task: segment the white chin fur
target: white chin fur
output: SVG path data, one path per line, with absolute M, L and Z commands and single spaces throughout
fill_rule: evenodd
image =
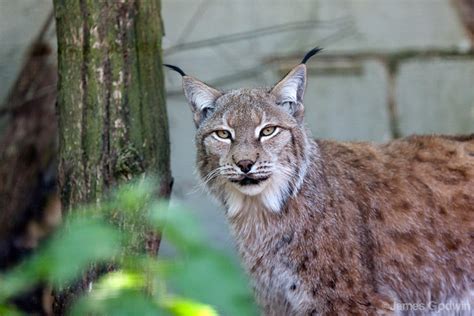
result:
M 267 209 L 273 212 L 280 212 L 284 203 L 288 197 L 289 183 L 286 176 L 275 172 L 269 179 L 257 185 L 241 186 L 235 183 L 226 187 L 228 215 L 231 217 L 245 209 L 257 207 L 259 206 Z
M 238 184 L 234 184 L 235 188 L 239 191 L 245 195 L 252 196 L 254 196 L 260 194 L 264 190 L 266 186 L 268 181 L 270 181 L 270 178 L 269 180 L 261 182 L 261 183 L 254 185 L 247 185 L 243 186 Z

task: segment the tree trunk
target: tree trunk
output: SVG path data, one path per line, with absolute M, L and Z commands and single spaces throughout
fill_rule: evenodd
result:
M 57 25 L 59 82 L 58 87 L 59 143 L 59 180 L 63 210 L 67 211 L 81 203 L 100 201 L 108 190 L 119 182 L 128 180 L 144 173 L 158 177 L 160 181 L 159 194 L 163 197 L 169 197 L 171 186 L 168 127 L 163 80 L 161 47 L 162 27 L 159 0 L 127 0 L 119 1 L 55 0 L 54 5 Z M 54 307 L 56 314 L 64 314 L 70 302 L 79 291 L 84 290 L 97 273 L 93 272 L 82 278 L 77 287 L 66 289 L 56 296 Z M 156 254 L 159 246 L 159 236 L 148 234 L 149 238 L 144 246 L 149 253 Z

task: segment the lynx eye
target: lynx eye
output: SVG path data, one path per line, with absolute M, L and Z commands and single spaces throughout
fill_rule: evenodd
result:
M 222 139 L 230 139 L 231 137 L 231 133 L 229 131 L 223 130 L 219 130 L 215 132 L 216 136 Z
M 270 126 L 263 128 L 260 132 L 260 137 L 265 136 L 269 136 L 275 133 L 275 132 L 277 128 L 274 126 Z

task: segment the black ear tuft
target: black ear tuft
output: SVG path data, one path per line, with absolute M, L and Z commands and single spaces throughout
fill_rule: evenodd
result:
M 186 76 L 186 75 L 183 70 L 176 66 L 168 64 L 162 64 L 165 66 L 177 72 L 182 76 Z
M 301 62 L 301 64 L 305 64 L 309 59 L 322 50 L 322 48 L 316 47 L 315 47 L 307 53 L 304 57 Z

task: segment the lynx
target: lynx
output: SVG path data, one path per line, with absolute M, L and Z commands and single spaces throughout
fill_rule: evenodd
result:
M 240 89 L 222 92 L 186 74 L 176 66 L 167 65 L 182 74 L 184 93 L 191 107 L 196 128 L 197 169 L 209 192 L 222 203 L 242 261 L 252 280 L 257 300 L 264 315 L 337 315 L 474 314 L 474 134 L 466 136 L 411 136 L 380 145 L 362 142 L 341 142 L 313 139 L 305 127 L 303 97 L 306 85 L 306 61 L 320 49 L 313 49 L 283 79 L 270 89 Z

